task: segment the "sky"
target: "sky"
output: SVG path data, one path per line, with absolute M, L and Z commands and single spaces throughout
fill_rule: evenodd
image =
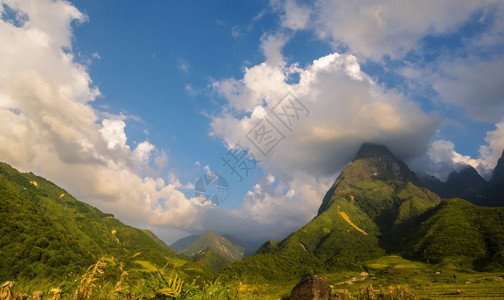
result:
M 446 180 L 450 172 L 469 164 L 488 180 L 504 148 L 504 1 L 412 1 L 394 0 L 368 1 L 313 0 L 202 1 L 0 0 L 0 159 L 25 172 L 32 171 L 66 189 L 78 199 L 112 214 L 129 225 L 150 229 L 169 244 L 184 236 L 210 229 L 256 243 L 283 238 L 313 218 L 327 190 L 364 142 L 383 144 L 416 171 Z

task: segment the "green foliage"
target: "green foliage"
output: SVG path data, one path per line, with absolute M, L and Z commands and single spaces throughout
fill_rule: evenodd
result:
M 210 273 L 175 253 L 166 245 L 149 232 L 142 231 L 122 223 L 110 214 L 106 214 L 91 206 L 78 201 L 67 192 L 47 180 L 29 173 L 23 175 L 5 163 L 0 163 L 0 219 L 2 223 L 0 230 L 0 281 L 11 280 L 42 280 L 60 282 L 84 273 L 89 265 L 106 255 L 112 256 L 129 268 L 133 266 L 135 260 L 145 260 L 159 268 L 167 264 L 171 264 L 180 268 L 184 276 L 196 276 L 211 277 Z
M 265 283 L 270 282 L 279 282 L 292 280 L 304 273 L 306 266 L 294 265 L 282 258 L 271 254 L 259 254 L 252 257 L 248 258 L 232 263 L 224 268 L 218 275 L 219 279 L 225 282 L 229 282 L 239 280 L 245 282 Z
M 362 262 L 379 257 L 411 233 L 409 221 L 424 214 L 439 203 L 440 199 L 433 193 L 410 182 L 398 180 L 398 178 L 413 178 L 414 176 L 405 165 L 389 157 L 378 159 L 367 157 L 355 161 L 345 168 L 325 197 L 317 217 L 282 241 L 276 242 L 268 242 L 259 249 L 254 257 L 230 265 L 220 273 L 226 276 L 234 276 L 242 280 L 250 280 L 260 282 L 267 280 L 283 280 L 298 279 L 305 274 L 338 270 L 362 270 Z M 274 259 L 280 263 L 269 265 L 267 271 L 261 266 Z M 395 235 L 386 235 L 391 231 Z M 276 278 L 270 278 L 273 272 Z
M 179 252 L 185 255 L 190 257 L 208 248 L 212 248 L 225 258 L 230 261 L 238 260 L 243 258 L 245 253 L 245 247 L 238 245 L 233 244 L 232 242 L 225 238 L 210 230 L 208 230 L 196 240 L 191 243 Z
M 227 265 L 232 262 L 230 260 L 220 254 L 219 252 L 212 248 L 208 248 L 201 251 L 189 258 L 203 268 L 207 268 L 214 273 L 218 272 Z
M 440 262 L 444 257 L 453 256 L 466 257 L 466 260 L 475 263 L 468 268 L 485 268 L 490 264 L 503 266 L 501 256 L 504 249 L 504 208 L 494 208 L 478 207 L 461 199 L 450 199 L 445 201 L 438 207 L 427 220 L 423 222 L 414 236 L 410 245 L 412 254 L 432 263 Z

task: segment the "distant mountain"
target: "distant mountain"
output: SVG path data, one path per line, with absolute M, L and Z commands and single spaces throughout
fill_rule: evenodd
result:
M 201 250 L 197 253 L 188 258 L 192 261 L 196 263 L 203 268 L 208 268 L 211 272 L 216 273 L 221 270 L 231 262 L 228 258 L 224 257 L 221 253 L 213 248 L 208 247 L 204 250 Z
M 495 204 L 495 206 L 504 206 L 504 150 L 495 168 L 494 169 L 492 178 L 489 183 L 488 187 L 485 191 L 485 197 L 492 200 L 492 204 Z
M 215 250 L 216 252 L 229 261 L 235 261 L 243 258 L 246 250 L 246 248 L 240 245 L 235 244 L 211 230 L 208 230 L 200 236 L 192 236 L 184 238 L 171 245 L 179 246 L 176 245 L 183 245 L 189 241 L 197 237 L 197 238 L 181 250 L 177 251 L 180 253 L 190 257 L 197 254 L 210 248 Z
M 281 241 L 276 242 L 268 241 L 258 250 L 254 256 L 231 264 L 221 271 L 221 278 L 240 278 L 245 281 L 265 282 L 297 279 L 307 274 L 329 272 L 344 269 L 361 269 L 364 262 L 381 256 L 387 253 L 396 253 L 407 257 L 430 261 L 436 261 L 445 256 L 456 255 L 463 255 L 469 266 L 476 266 L 476 260 L 481 268 L 494 264 L 503 267 L 498 257 L 502 256 L 503 243 L 502 232 L 504 220 L 501 209 L 478 208 L 462 200 L 442 202 L 437 195 L 421 185 L 420 179 L 403 163 L 399 160 L 384 146 L 369 144 L 364 144 L 358 152 L 354 161 L 343 170 L 324 198 L 316 217 L 300 229 Z M 476 252 L 472 252 L 475 242 L 470 242 L 468 238 L 473 238 L 482 243 Z M 459 222 L 463 231 L 457 231 L 455 225 Z M 483 236 L 490 237 L 490 240 L 480 241 Z M 468 213 L 472 210 L 476 212 L 473 216 Z M 458 210 L 464 211 L 463 217 Z
M 495 168 L 494 169 L 492 179 L 495 183 L 504 183 L 504 149 L 503 152 Z
M 132 277 L 135 272 L 151 271 L 169 264 L 177 265 L 183 273 L 208 276 L 207 272 L 174 252 L 150 231 L 143 231 L 124 224 L 118 220 L 111 214 L 104 213 L 93 207 L 77 200 L 66 191 L 43 178 L 30 173 L 21 173 L 4 163 L 0 164 L 0 282 L 7 280 L 29 280 L 35 278 L 44 278 L 49 281 L 57 281 L 70 275 L 76 275 L 81 273 L 103 256 L 112 256 L 117 263 L 122 263 L 125 270 L 130 270 Z
M 461 170 L 452 172 L 445 183 L 432 176 L 421 176 L 421 180 L 423 185 L 443 198 L 462 198 L 474 204 L 481 206 L 488 206 L 493 207 L 504 206 L 504 150 L 503 154 L 499 160 L 493 172 L 492 178 L 488 182 L 480 176 L 476 170 L 470 166 L 464 166 Z
M 261 245 L 260 243 L 256 242 L 246 242 L 239 239 L 232 235 L 226 234 L 221 235 L 235 245 L 240 246 L 245 248 L 245 250 L 244 257 L 248 257 L 252 256 Z
M 179 253 L 186 248 L 192 243 L 196 241 L 201 236 L 199 235 L 192 235 L 180 239 L 175 242 L 172 244 L 170 246 L 171 249 Z
M 453 171 L 449 176 L 446 182 L 441 181 L 435 177 L 431 176 L 422 176 L 420 177 L 424 186 L 437 194 L 442 198 L 462 198 L 470 202 L 478 205 L 482 205 L 486 204 L 485 198 L 483 193 L 486 188 L 488 183 L 483 179 L 473 167 L 469 166 L 465 166 L 459 171 Z

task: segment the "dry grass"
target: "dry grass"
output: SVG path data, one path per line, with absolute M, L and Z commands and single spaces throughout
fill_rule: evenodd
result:
M 101 287 L 101 285 L 99 281 L 104 274 L 104 270 L 107 265 L 105 261 L 101 258 L 98 262 L 90 266 L 86 272 L 82 277 L 76 290 L 75 291 L 73 299 L 79 300 L 82 299 L 90 299 L 92 295 L 94 290 Z
M 418 294 L 414 292 L 409 289 L 408 285 L 403 286 L 399 285 L 395 287 L 393 286 L 389 286 L 386 288 L 380 286 L 378 291 L 373 289 L 372 285 L 361 285 L 359 291 L 356 296 L 356 299 L 361 300 L 415 300 L 419 299 Z

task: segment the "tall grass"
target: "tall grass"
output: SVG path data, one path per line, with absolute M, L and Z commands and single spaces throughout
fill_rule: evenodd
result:
M 60 286 L 45 290 L 44 299 L 41 291 L 33 292 L 32 300 L 51 300 L 70 299 L 74 300 L 103 299 L 173 299 L 181 300 L 188 299 L 202 300 L 213 299 L 264 299 L 271 296 L 266 290 L 262 290 L 266 285 L 259 286 L 251 285 L 244 285 L 240 283 L 224 283 L 217 280 L 211 281 L 197 281 L 196 279 L 189 283 L 184 282 L 174 267 L 166 266 L 154 272 L 144 273 L 140 276 L 133 276 L 111 257 L 103 257 L 90 266 L 84 274 L 77 279 L 70 282 L 61 282 Z M 380 287 L 375 290 L 372 285 L 362 285 L 358 291 L 351 293 L 345 289 L 332 290 L 331 299 L 383 300 L 397 299 L 402 300 L 418 300 L 418 294 L 410 290 L 407 285 L 399 286 Z M 26 299 L 29 295 L 18 293 L 14 293 L 15 285 L 14 281 L 6 281 L 0 287 L 0 300 Z M 21 284 L 21 288 L 33 291 L 33 287 Z
M 415 300 L 419 299 L 418 294 L 414 292 L 409 289 L 408 285 L 403 286 L 399 285 L 395 287 L 393 286 L 389 286 L 385 288 L 380 285 L 378 290 L 375 290 L 372 285 L 361 285 L 356 297 L 357 300 Z

